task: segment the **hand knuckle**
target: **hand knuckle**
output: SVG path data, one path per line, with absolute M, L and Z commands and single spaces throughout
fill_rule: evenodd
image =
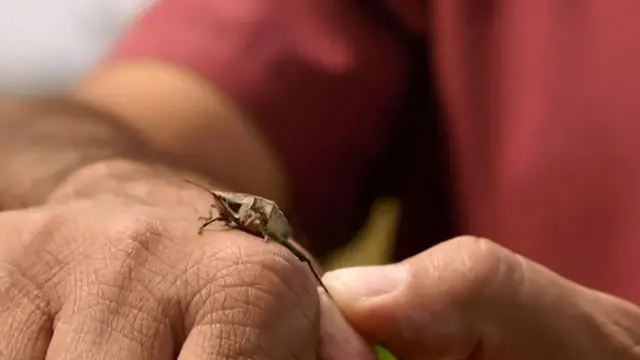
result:
M 169 240 L 170 227 L 167 221 L 151 212 L 144 211 L 126 213 L 105 220 L 103 232 L 96 235 L 104 240 L 98 242 L 83 259 L 83 270 L 102 284 L 122 287 L 130 283 L 136 284 L 137 291 L 142 291 L 162 302 L 167 301 L 176 295 L 176 282 L 183 272 L 180 268 L 187 257 L 186 253 Z
M 191 313 L 192 318 L 200 318 L 199 322 L 211 323 L 229 322 L 242 325 L 250 329 L 278 328 L 285 325 L 278 323 L 294 314 L 295 321 L 300 321 L 300 316 L 309 318 L 314 310 L 315 288 L 309 285 L 306 277 L 300 276 L 300 270 L 289 261 L 262 246 L 257 246 L 245 242 L 238 237 L 234 241 L 235 245 L 222 248 L 218 246 L 211 256 L 201 259 L 197 272 L 188 276 L 192 291 L 187 308 L 194 309 Z M 228 235 L 230 239 L 236 235 Z M 252 242 L 256 239 L 246 239 Z
M 511 252 L 488 239 L 474 236 L 462 236 L 452 240 L 454 246 L 460 250 L 457 253 L 465 269 L 467 276 L 468 283 L 473 284 L 470 288 L 479 293 L 491 293 L 497 286 L 501 286 L 505 282 L 503 281 L 512 269 L 512 263 L 515 258 Z
M 110 243 L 118 247 L 123 246 L 130 251 L 144 251 L 149 252 L 154 244 L 156 244 L 158 239 L 162 238 L 164 225 L 162 219 L 151 211 L 139 210 L 137 211 L 131 211 L 115 215 L 115 216 L 105 219 L 105 234 Z
M 106 219 L 104 227 L 93 230 L 100 232 L 95 235 L 102 240 L 98 242 L 87 259 L 90 266 L 96 267 L 103 265 L 114 271 L 115 275 L 127 274 L 129 276 L 136 275 L 140 272 L 144 272 L 146 276 L 162 277 L 177 273 L 176 268 L 181 260 L 181 255 L 187 256 L 171 241 L 170 223 L 157 214 L 149 211 L 132 211 Z
M 485 238 L 473 236 L 460 236 L 451 240 L 451 245 L 460 249 L 459 254 L 464 256 L 467 261 L 466 263 L 471 266 L 476 267 L 482 264 L 493 265 L 498 257 L 502 255 L 503 249 L 499 246 L 490 240 Z
M 44 295 L 66 266 L 69 254 L 59 250 L 62 244 L 51 240 L 51 235 L 60 231 L 66 224 L 65 218 L 57 212 L 44 212 L 36 210 L 22 210 L 18 211 L 3 213 L 1 221 L 20 225 L 10 227 L 11 236 L 0 243 L 0 276 L 4 285 L 8 289 L 15 289 L 17 285 L 23 289 L 29 288 L 29 292 L 37 295 L 40 302 L 44 302 Z
M 243 301 L 250 301 L 254 296 L 276 298 L 296 294 L 305 288 L 305 283 L 299 275 L 299 271 L 287 260 L 271 251 L 266 251 L 260 246 L 245 246 L 241 244 L 237 246 L 231 246 L 217 249 L 201 260 L 199 267 L 199 280 L 207 279 L 206 286 L 226 289 L 225 293 L 238 293 Z M 252 294 L 248 297 L 243 295 Z
M 50 305 L 48 299 L 43 294 L 39 285 L 30 280 L 19 268 L 12 264 L 8 263 L 0 262 L 0 312 L 6 310 L 5 307 L 12 307 L 8 304 L 22 304 L 21 306 L 26 306 L 40 313 L 50 313 Z M 12 309 L 14 311 L 19 309 Z

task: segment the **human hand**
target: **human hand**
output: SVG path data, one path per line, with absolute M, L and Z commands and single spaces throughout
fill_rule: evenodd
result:
M 448 241 L 398 264 L 337 270 L 326 274 L 323 279 L 338 306 L 356 329 L 373 340 L 386 345 L 393 353 L 406 360 L 443 359 L 531 360 L 536 359 L 609 359 L 640 359 L 638 348 L 640 341 L 640 310 L 629 303 L 605 294 L 585 288 L 562 277 L 487 240 L 471 237 L 462 237 Z
M 165 359 L 345 359 L 372 359 L 372 354 L 366 343 L 354 333 L 336 311 L 332 312 L 326 297 L 318 301 L 317 284 L 304 265 L 277 244 L 264 242 L 244 233 L 217 227 L 201 236 L 197 236 L 198 216 L 207 214 L 210 197 L 199 189 L 183 182 L 184 178 L 150 170 L 139 170 L 135 165 L 106 166 L 95 165 L 76 174 L 54 194 L 49 202 L 41 207 L 0 213 L 0 359 L 116 359 L 120 360 Z M 321 319 L 319 303 L 323 305 Z

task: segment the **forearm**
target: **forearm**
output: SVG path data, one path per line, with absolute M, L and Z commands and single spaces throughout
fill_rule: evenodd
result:
M 216 184 L 231 184 L 233 190 L 254 193 L 274 199 L 285 207 L 287 202 L 282 177 L 275 160 L 260 137 L 220 93 L 214 94 L 211 85 L 202 85 L 197 79 L 186 72 L 173 69 L 169 66 L 134 62 L 133 65 L 101 69 L 77 88 L 72 97 L 55 99 L 6 101 L 0 109 L 0 167 L 4 170 L 0 181 L 0 208 L 4 209 L 31 206 L 44 202 L 55 188 L 74 171 L 93 163 L 117 159 L 130 159 L 143 163 L 153 162 L 203 175 L 216 180 Z
M 92 106 L 115 115 L 122 124 L 133 131 L 144 141 L 163 155 L 163 161 L 171 160 L 175 164 L 213 179 L 218 183 L 229 184 L 233 190 L 256 194 L 275 200 L 285 209 L 288 204 L 284 173 L 276 155 L 260 132 L 255 128 L 251 119 L 211 82 L 205 81 L 190 71 L 167 63 L 143 60 L 127 60 L 110 63 L 98 69 L 85 81 L 77 87 L 73 96 Z

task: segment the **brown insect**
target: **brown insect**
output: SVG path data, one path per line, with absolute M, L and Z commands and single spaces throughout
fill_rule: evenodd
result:
M 306 263 L 313 274 L 325 291 L 329 293 L 315 269 L 311 260 L 290 241 L 293 231 L 287 219 L 275 202 L 262 197 L 242 193 L 215 191 L 210 190 L 199 184 L 186 180 L 186 182 L 201 188 L 205 190 L 212 195 L 214 202 L 209 209 L 209 215 L 205 217 L 199 217 L 203 222 L 198 229 L 198 234 L 202 234 L 207 227 L 215 222 L 220 221 L 233 228 L 241 230 L 253 235 L 261 237 L 266 241 L 272 240 L 283 246 L 302 262 Z M 218 215 L 213 217 L 213 207 L 218 211 Z

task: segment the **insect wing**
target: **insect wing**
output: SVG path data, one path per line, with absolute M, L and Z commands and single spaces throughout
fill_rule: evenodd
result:
M 287 219 L 283 213 L 280 209 L 274 206 L 271 210 L 269 215 L 268 220 L 267 228 L 270 233 L 280 241 L 288 241 L 292 235 L 292 230 L 289 223 Z
M 227 198 L 227 197 L 224 196 L 224 193 L 218 192 L 212 192 L 213 198 L 214 198 L 216 203 L 216 207 L 222 216 L 227 216 L 235 218 L 237 217 L 237 214 L 235 214 L 229 205 Z
M 238 193 L 222 192 L 214 192 L 214 195 L 221 206 L 227 212 L 235 217 L 239 217 L 241 210 L 251 208 L 254 200 L 253 197 L 249 196 L 245 194 Z

